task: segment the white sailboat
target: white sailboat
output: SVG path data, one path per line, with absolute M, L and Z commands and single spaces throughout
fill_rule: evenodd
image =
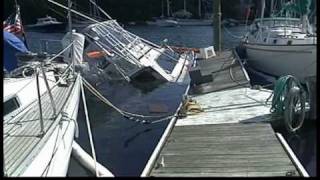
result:
M 72 147 L 72 143 L 76 134 L 78 109 L 80 94 L 80 74 L 74 71 L 74 65 L 82 61 L 82 53 L 84 38 L 82 34 L 73 33 L 72 39 L 68 33 L 65 37 L 63 42 L 65 49 L 56 55 L 48 55 L 29 53 L 19 55 L 25 57 L 20 59 L 29 59 L 20 63 L 23 65 L 8 73 L 4 79 L 3 107 L 4 105 L 3 128 L 3 171 L 5 176 L 13 177 L 22 176 L 44 177 L 47 176 L 66 176 Z M 68 56 L 70 52 L 73 56 Z
M 276 17 L 264 18 L 264 0 L 262 9 L 261 18 L 255 20 L 251 26 L 250 30 L 242 41 L 242 44 L 246 50 L 248 60 L 248 64 L 257 70 L 277 77 L 285 75 L 293 75 L 303 82 L 307 77 L 316 76 L 316 55 L 317 37 L 310 28 L 306 13 L 303 14 L 301 18 L 283 17 Z M 288 16 L 289 11 L 293 4 L 287 4 L 283 7 L 286 9 Z M 308 4 L 308 0 L 303 2 Z
M 212 26 L 213 22 L 213 20 L 212 19 L 195 19 L 190 17 L 192 17 L 192 13 L 188 12 L 187 9 L 186 0 L 184 0 L 184 7 L 183 9 L 178 11 L 174 13 L 173 12 L 173 17 L 174 16 L 178 26 Z M 198 0 L 198 9 L 199 17 L 201 18 L 201 0 Z
M 146 21 L 146 24 L 149 25 L 154 25 L 162 27 L 174 27 L 178 25 L 178 22 L 171 17 L 171 11 L 170 6 L 171 2 L 168 0 L 166 0 L 167 8 L 167 17 L 164 16 L 164 0 L 162 0 L 161 3 L 161 7 L 162 11 L 161 12 L 161 16 L 159 17 L 155 17 L 150 21 Z
M 156 25 L 164 27 L 184 26 L 210 26 L 213 24 L 213 20 L 209 18 L 210 19 L 195 19 L 191 18 L 193 14 L 188 11 L 187 12 L 186 0 L 184 0 L 184 8 L 173 13 L 172 12 L 172 17 L 171 14 L 170 3 L 172 3 L 168 0 L 167 1 L 167 17 L 164 17 L 163 12 L 164 7 L 163 4 L 163 0 L 162 3 L 162 15 L 158 18 L 154 18 L 154 21 L 147 21 L 146 23 L 149 25 Z M 198 9 L 199 17 L 201 17 L 201 0 L 198 0 L 198 5 L 199 3 Z

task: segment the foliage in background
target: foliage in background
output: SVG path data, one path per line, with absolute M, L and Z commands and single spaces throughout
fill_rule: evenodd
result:
M 112 17 L 121 22 L 136 21 L 144 21 L 161 15 L 161 0 L 96 0 L 97 3 Z M 45 0 L 17 0 L 21 8 L 22 19 L 24 24 L 31 24 L 36 22 L 36 18 L 43 17 L 47 15 L 55 17 L 61 21 L 66 21 L 66 11 L 56 6 L 51 4 Z M 222 17 L 225 18 L 244 19 L 245 9 L 241 4 L 241 2 L 249 2 L 250 0 L 222 0 Z M 193 14 L 195 18 L 198 18 L 198 0 L 186 0 L 187 4 L 187 10 Z M 8 17 L 14 10 L 14 0 L 4 0 L 4 18 Z M 77 9 L 82 12 L 89 12 L 89 0 L 71 0 L 76 3 Z M 212 13 L 212 0 L 202 0 L 202 16 L 206 13 Z M 183 8 L 183 0 L 171 0 L 172 13 Z M 250 1 L 258 7 L 261 1 L 262 0 L 252 0 Z M 67 0 L 55 0 L 58 2 L 67 5 Z M 164 0 L 164 15 L 166 15 L 166 0 Z

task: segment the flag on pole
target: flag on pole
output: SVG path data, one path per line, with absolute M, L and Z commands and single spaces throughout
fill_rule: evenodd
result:
M 25 37 L 25 33 L 23 28 L 22 23 L 20 12 L 20 8 L 19 5 L 16 5 L 16 12 L 10 15 L 3 23 L 3 30 L 14 34 L 19 37 L 20 36 L 22 36 L 25 44 L 27 46 L 26 38 Z

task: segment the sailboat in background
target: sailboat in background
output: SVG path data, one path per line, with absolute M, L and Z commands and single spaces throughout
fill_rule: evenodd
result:
M 177 26 L 210 26 L 214 23 L 213 22 L 212 18 L 205 19 L 201 19 L 201 0 L 198 0 L 198 15 L 200 19 L 196 19 L 190 18 L 194 15 L 191 12 L 187 11 L 187 9 L 186 0 L 184 0 L 184 8 L 173 13 L 171 13 L 170 4 L 172 3 L 168 0 L 166 1 L 167 3 L 167 17 L 164 17 L 164 12 L 163 14 L 164 9 L 164 5 L 163 0 L 162 1 L 162 15 L 158 18 L 153 18 L 153 21 L 147 21 L 146 23 L 149 25 L 168 26 L 166 27 Z
M 277 77 L 285 75 L 292 75 L 296 77 L 301 81 L 304 82 L 306 77 L 312 77 L 316 76 L 316 71 L 317 35 L 312 30 L 308 20 L 309 7 L 311 3 L 310 0 L 302 0 L 293 2 L 289 2 L 281 5 L 282 9 L 275 15 L 264 19 L 265 1 L 263 0 L 261 14 L 261 18 L 256 19 L 251 26 L 249 31 L 241 42 L 242 47 L 244 47 L 247 55 L 248 65 L 261 72 Z M 299 19 L 295 17 L 300 14 L 302 15 Z M 278 16 L 282 14 L 285 16 Z
M 170 9 L 171 2 L 168 0 L 166 0 L 167 8 L 167 17 L 164 16 L 164 0 L 162 0 L 161 3 L 161 16 L 159 17 L 153 17 L 151 21 L 146 21 L 146 24 L 149 25 L 155 25 L 163 27 L 173 27 L 178 25 L 178 22 L 171 17 L 171 7 Z
M 177 20 L 177 25 L 180 26 L 212 26 L 213 22 L 213 20 L 212 19 L 195 19 L 190 17 L 194 16 L 188 10 L 187 12 L 186 0 L 184 0 L 184 8 L 173 13 L 173 17 L 175 17 L 176 22 Z M 201 0 L 198 0 L 198 14 L 199 18 L 201 18 Z
M 75 15 L 72 19 L 73 19 L 72 28 L 78 31 L 80 31 L 86 27 L 94 23 L 94 22 L 83 18 L 80 16 Z M 100 12 L 97 5 L 97 0 L 89 0 L 89 7 L 90 11 L 88 15 L 88 16 L 98 20 L 100 21 L 104 21 L 105 19 L 101 17 Z M 74 7 L 78 7 L 75 1 L 74 2 Z M 74 8 L 76 9 L 78 8 Z

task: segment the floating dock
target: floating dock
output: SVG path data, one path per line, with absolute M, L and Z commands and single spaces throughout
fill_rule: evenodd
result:
M 229 123 L 227 124 L 202 125 L 176 126 L 167 141 L 153 169 L 150 176 L 242 176 L 246 177 L 251 176 L 298 176 L 299 174 L 295 167 L 277 139 L 274 132 L 269 124 L 251 124 Z
M 198 61 L 198 66 L 192 69 L 190 75 L 192 88 L 189 92 L 191 99 L 200 105 L 200 112 L 184 108 L 179 111 L 185 113 L 186 117 L 178 119 L 172 120 L 169 124 L 148 162 L 141 176 L 159 176 L 163 177 L 176 176 L 192 177 L 197 176 L 206 176 L 227 177 L 238 176 L 242 177 L 273 176 L 309 176 L 284 140 L 282 136 L 274 131 L 269 123 L 272 119 L 270 112 L 270 102 L 265 102 L 271 96 L 271 91 L 260 89 L 251 89 L 249 84 L 250 80 L 240 60 L 235 52 L 229 51 L 225 51 L 220 56 L 205 60 Z

